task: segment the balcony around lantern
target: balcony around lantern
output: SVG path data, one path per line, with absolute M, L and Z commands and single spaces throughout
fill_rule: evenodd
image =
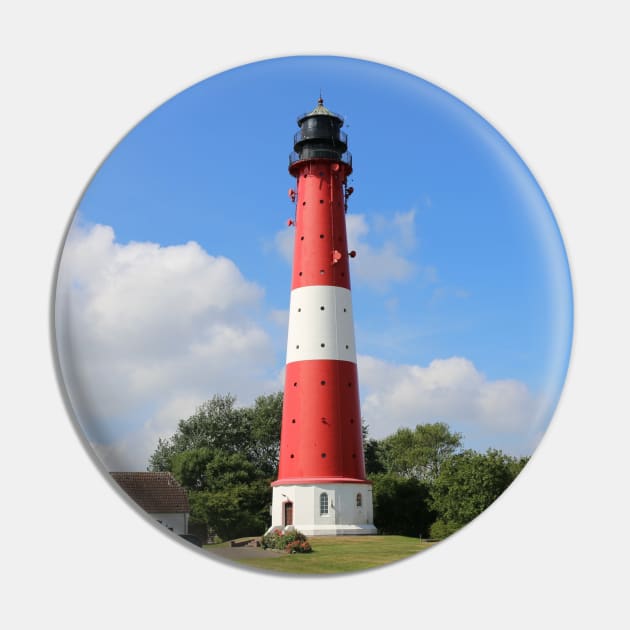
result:
M 347 134 L 340 130 L 335 130 L 334 135 L 327 133 L 326 135 L 322 135 L 322 133 L 315 129 L 301 129 L 294 134 L 294 145 L 295 145 L 306 140 L 314 140 L 329 141 L 347 146 L 348 144 Z
M 348 151 L 341 154 L 331 149 L 308 149 L 303 156 L 299 153 L 295 151 L 291 152 L 289 156 L 289 167 L 297 162 L 314 159 L 324 159 L 341 162 L 352 168 L 352 154 Z

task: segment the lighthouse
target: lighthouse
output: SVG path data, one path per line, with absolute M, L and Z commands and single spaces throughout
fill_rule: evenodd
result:
M 307 535 L 376 534 L 373 522 L 372 487 L 365 473 L 349 264 L 354 252 L 348 251 L 345 216 L 351 190 L 346 181 L 353 168 L 342 117 L 326 108 L 321 97 L 314 110 L 297 118 L 299 129 L 294 137 L 294 149 L 289 158 L 289 171 L 297 183 L 288 193 L 295 206 L 295 214 L 288 224 L 294 228 L 294 247 L 278 477 L 272 484 L 272 528 L 294 528 Z

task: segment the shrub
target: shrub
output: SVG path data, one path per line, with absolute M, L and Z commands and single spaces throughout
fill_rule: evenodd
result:
M 307 553 L 312 552 L 312 548 L 310 544 L 307 540 L 295 540 L 288 544 L 284 550 L 288 553 Z
M 448 522 L 441 519 L 438 519 L 431 525 L 430 530 L 430 537 L 433 539 L 441 540 L 449 536 L 462 527 L 460 525 L 452 522 Z
M 263 536 L 262 543 L 263 548 L 270 549 L 285 550 L 290 553 L 303 553 L 313 551 L 307 540 L 306 536 L 297 530 L 289 530 L 285 532 L 279 528 L 275 528 L 270 532 Z
M 280 549 L 281 539 L 283 533 L 281 529 L 275 528 L 273 530 L 263 536 L 262 540 L 262 544 L 263 548 L 276 549 Z

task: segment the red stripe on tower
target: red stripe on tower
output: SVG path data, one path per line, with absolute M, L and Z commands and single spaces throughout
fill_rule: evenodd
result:
M 295 237 L 278 479 L 273 483 L 272 527 L 294 525 L 306 533 L 373 533 L 371 487 L 365 472 L 350 282 L 349 258 L 355 254 L 348 251 L 345 217 L 348 197 L 353 190 L 347 186 L 347 177 L 352 171 L 351 157 L 347 150 L 347 135 L 341 130 L 343 117 L 328 111 L 320 97 L 317 108 L 297 119 L 300 129 L 295 135 L 289 170 L 296 179 L 297 188 L 288 192 L 296 205 L 295 218 L 289 223 L 295 226 Z

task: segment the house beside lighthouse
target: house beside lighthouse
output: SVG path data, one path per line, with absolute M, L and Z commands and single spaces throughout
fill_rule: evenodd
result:
M 307 535 L 374 534 L 371 482 L 366 479 L 364 458 L 350 280 L 349 260 L 355 253 L 348 251 L 345 217 L 348 198 L 353 190 L 347 186 L 347 177 L 353 171 L 346 133 L 342 131 L 343 118 L 327 109 L 320 98 L 314 110 L 298 118 L 299 129 L 294 138 L 294 151 L 290 154 L 289 171 L 296 179 L 296 187 L 288 192 L 295 205 L 295 217 L 289 221 L 295 232 L 278 477 L 272 484 L 272 528 L 294 527 Z

